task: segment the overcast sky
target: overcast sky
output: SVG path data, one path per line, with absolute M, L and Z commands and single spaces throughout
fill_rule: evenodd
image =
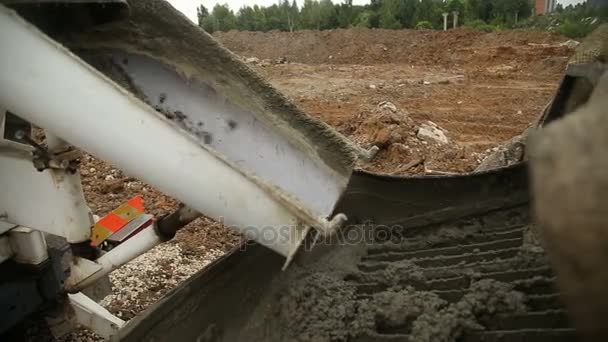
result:
M 202 3 L 210 12 L 214 5 L 218 3 L 224 4 L 228 4 L 230 8 L 236 12 L 240 8 L 245 5 L 253 6 L 254 5 L 259 5 L 268 6 L 278 2 L 278 0 L 168 0 L 173 6 L 182 12 L 193 21 L 197 22 L 196 13 L 196 8 Z M 557 2 L 565 5 L 581 2 L 583 0 L 557 0 Z M 353 0 L 354 5 L 362 5 L 370 2 L 369 0 Z M 303 0 L 296 0 L 299 5 L 303 5 Z M 334 3 L 340 2 L 340 0 L 333 0 Z

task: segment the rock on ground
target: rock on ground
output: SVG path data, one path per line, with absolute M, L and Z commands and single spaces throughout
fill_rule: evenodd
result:
M 510 166 L 524 160 L 525 154 L 526 138 L 528 134 L 524 133 L 513 138 L 504 144 L 494 147 L 486 157 L 482 160 L 480 164 L 475 170 L 475 172 L 487 171 L 498 168 Z
M 418 130 L 417 135 L 418 138 L 429 143 L 440 144 L 438 145 L 448 144 L 449 142 L 448 138 L 442 130 L 436 126 L 430 125 L 432 124 L 423 123 Z

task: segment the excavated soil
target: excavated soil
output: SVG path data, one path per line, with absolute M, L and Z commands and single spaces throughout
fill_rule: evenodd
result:
M 359 167 L 375 172 L 407 175 L 416 174 L 472 171 L 495 146 L 521 133 L 536 120 L 553 94 L 562 75 L 567 59 L 574 51 L 561 44 L 568 39 L 550 33 L 529 31 L 509 31 L 488 33 L 463 28 L 446 32 L 431 31 L 351 29 L 347 30 L 284 32 L 216 32 L 215 37 L 269 79 L 271 83 L 311 114 L 326 122 L 348 137 L 364 146 L 377 145 L 381 149 L 375 160 Z M 429 120 L 440 127 L 449 140 L 448 144 L 439 145 L 417 138 L 418 127 Z

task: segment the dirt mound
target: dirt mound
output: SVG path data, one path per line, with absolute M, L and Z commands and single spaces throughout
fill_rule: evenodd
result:
M 271 32 L 218 32 L 215 36 L 307 112 L 334 127 L 343 134 L 365 146 L 378 145 L 382 150 L 370 164 L 358 166 L 374 172 L 397 174 L 418 174 L 472 171 L 495 146 L 507 141 L 535 123 L 541 112 L 552 96 L 563 74 L 567 60 L 574 50 L 565 44 L 566 38 L 547 32 L 515 30 L 489 33 L 463 28 L 446 31 L 384 30 L 355 28 L 326 31 Z M 449 144 L 437 145 L 422 141 L 417 136 L 417 130 L 429 120 L 442 128 L 449 139 Z M 379 105 L 388 101 L 409 119 L 398 113 L 389 114 L 379 111 Z
M 364 146 L 376 146 L 380 148 L 376 157 L 369 163 L 362 163 L 360 167 L 376 173 L 405 174 L 427 174 L 453 172 L 470 172 L 475 162 L 475 156 L 456 142 L 450 141 L 448 131 L 431 121 L 417 122 L 390 102 L 385 101 L 376 106 L 362 111 L 351 121 L 347 122 L 349 137 Z
M 466 64 L 485 65 L 489 63 L 495 63 L 497 58 L 506 62 L 518 60 L 527 61 L 536 54 L 557 55 L 568 54 L 568 48 L 557 44 L 567 39 L 555 34 L 533 31 L 510 31 L 487 33 L 467 28 L 461 28 L 445 32 L 440 31 L 393 30 L 354 28 L 323 31 L 271 32 L 218 32 L 214 34 L 225 46 L 240 55 L 273 60 L 283 56 L 290 62 L 310 64 L 363 64 L 404 63 L 416 65 L 451 66 Z

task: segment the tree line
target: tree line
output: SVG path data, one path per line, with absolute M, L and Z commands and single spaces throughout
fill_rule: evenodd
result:
M 210 11 L 201 4 L 198 8 L 198 24 L 208 32 L 236 30 L 247 31 L 268 31 L 272 30 L 291 31 L 306 29 L 322 30 L 339 28 L 358 27 L 395 29 L 408 28 L 417 28 L 440 29 L 444 26 L 442 13 L 449 12 L 449 27 L 452 26 L 453 12 L 458 11 L 458 23 L 486 30 L 490 30 L 499 27 L 519 27 L 533 19 L 533 0 L 373 0 L 367 5 L 353 5 L 351 0 L 344 0 L 340 3 L 334 3 L 330 0 L 305 0 L 301 8 L 295 0 L 280 0 L 279 3 L 269 6 L 245 6 L 235 12 L 226 5 L 216 4 Z M 560 6 L 559 11 L 572 12 L 575 7 L 569 6 L 565 9 Z M 587 5 L 579 3 L 576 8 Z

